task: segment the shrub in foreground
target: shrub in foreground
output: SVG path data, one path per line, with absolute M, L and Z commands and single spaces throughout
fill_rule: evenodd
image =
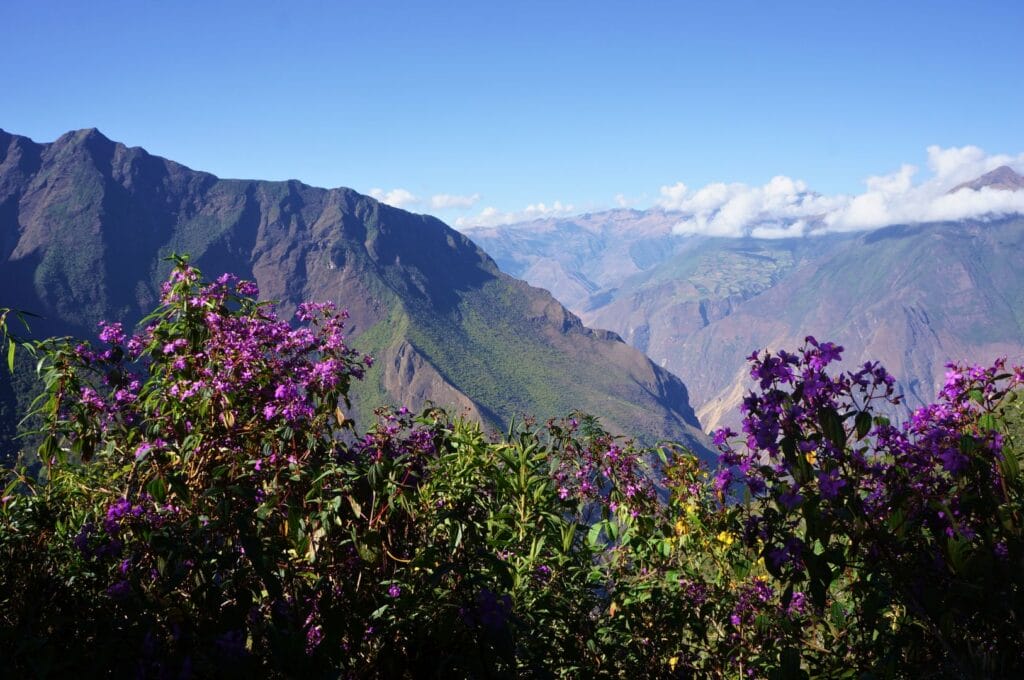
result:
M 182 259 L 163 292 L 162 304 L 131 337 L 116 324 L 102 325 L 99 345 L 54 340 L 40 347 L 47 390 L 39 403 L 42 475 L 12 469 L 0 505 L 0 647 L 11 671 L 58 677 L 73 672 L 125 672 L 144 677 L 270 676 L 387 677 L 768 677 L 1011 676 L 1022 671 L 1021 588 L 1020 371 L 953 367 L 942 398 L 897 428 L 879 414 L 894 397 L 891 378 L 877 364 L 834 376 L 826 370 L 842 349 L 810 338 L 800 353 L 755 354 L 751 369 L 759 388 L 744 401 L 744 440 L 727 430 L 716 433 L 724 464 L 713 477 L 693 456 L 670 445 L 648 452 L 605 433 L 593 418 L 579 415 L 541 425 L 526 421 L 498 438 L 434 408 L 419 414 L 382 409 L 368 432 L 356 432 L 346 413 L 348 387 L 371 363 L 345 344 L 342 315 L 328 305 L 302 305 L 296 328 L 278 319 L 271 304 L 255 302 L 255 286 L 226 276 L 208 284 Z

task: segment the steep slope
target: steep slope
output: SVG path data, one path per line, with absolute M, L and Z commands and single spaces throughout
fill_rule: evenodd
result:
M 890 227 L 860 235 L 846 246 L 798 269 L 772 288 L 742 304 L 729 315 L 681 340 L 669 366 L 684 378 L 699 397 L 698 411 L 706 428 L 732 421 L 742 395 L 742 357 L 757 348 L 796 348 L 807 334 L 844 344 L 847 364 L 879 359 L 899 381 L 911 407 L 934 398 L 942 384 L 946 362 L 953 360 L 987 362 L 1000 355 L 1024 358 L 1024 219 L 1018 218 L 989 222 L 979 221 Z
M 286 315 L 303 299 L 334 300 L 351 311 L 350 329 L 356 345 L 378 357 L 378 365 L 356 394 L 364 412 L 382 400 L 416 406 L 426 399 L 467 411 L 497 426 L 524 412 L 544 419 L 577 408 L 600 415 L 610 428 L 646 439 L 674 438 L 701 446 L 703 441 L 683 384 L 610 333 L 590 331 L 546 293 L 501 273 L 492 260 L 469 240 L 432 217 L 399 211 L 348 189 L 325 190 L 290 181 L 225 180 L 111 141 L 95 130 L 81 130 L 44 145 L 0 131 L 0 288 L 5 292 L 0 304 L 32 310 L 46 317 L 35 332 L 90 335 L 101 317 L 134 322 L 157 301 L 157 288 L 170 266 L 162 259 L 171 252 L 187 252 L 207 274 L 231 271 L 258 281 L 263 298 L 279 300 Z

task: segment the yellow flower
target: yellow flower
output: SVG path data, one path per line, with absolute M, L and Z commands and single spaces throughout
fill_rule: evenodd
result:
M 609 609 L 609 616 L 613 618 L 618 610 L 618 604 L 613 601 Z
M 805 458 L 809 464 L 814 465 L 817 461 L 816 453 L 813 449 L 805 454 Z
M 679 520 L 675 523 L 674 528 L 676 535 L 681 535 L 688 532 L 688 530 L 685 524 L 682 520 Z
M 731 533 L 726 531 L 722 531 L 717 535 L 717 540 L 727 546 L 730 546 L 734 541 L 734 537 Z
M 678 663 L 679 659 L 679 657 L 678 656 L 674 656 L 669 659 L 668 663 L 670 667 L 670 670 L 674 671 L 675 668 Z

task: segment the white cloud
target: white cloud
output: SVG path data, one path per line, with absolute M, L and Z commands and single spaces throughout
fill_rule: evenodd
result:
M 713 183 L 692 192 L 682 183 L 660 188 L 662 199 L 657 203 L 662 208 L 681 212 L 685 214 L 673 230 L 677 233 L 736 237 L 750 234 L 755 230 L 762 234 L 794 235 L 805 230 L 805 221 L 824 214 L 836 205 L 835 199 L 810 192 L 803 182 L 778 175 L 762 186 L 753 187 L 740 183 Z M 801 226 L 793 227 L 799 221 Z
M 436 210 L 453 209 L 469 209 L 478 202 L 480 198 L 480 194 L 474 194 L 470 196 L 446 194 L 438 194 L 431 197 L 430 202 L 431 208 Z
M 404 208 L 421 203 L 421 200 L 408 190 L 401 188 L 396 188 L 389 191 L 385 191 L 379 188 L 372 188 L 369 192 L 370 196 L 379 201 L 397 208 Z
M 455 222 L 455 227 L 460 229 L 477 226 L 496 226 L 547 218 L 569 216 L 575 214 L 575 207 L 571 204 L 564 204 L 559 200 L 549 205 L 543 202 L 529 205 L 520 211 L 502 212 L 493 207 L 487 207 L 475 216 L 465 217 L 459 217 Z
M 918 168 L 907 163 L 891 174 L 868 177 L 865 181 L 865 191 L 855 195 L 824 195 L 812 192 L 804 182 L 779 175 L 760 187 L 738 183 L 713 183 L 692 191 L 682 182 L 661 187 L 658 207 L 683 213 L 674 229 L 675 233 L 734 237 L 748 235 L 769 238 L 778 238 L 830 231 L 848 231 L 870 229 L 893 224 L 965 219 L 1024 212 L 1024 191 L 1003 191 L 987 188 L 979 190 L 963 189 L 951 194 L 950 190 L 1004 164 L 1021 171 L 1024 166 L 1024 155 L 988 155 L 976 146 L 944 149 L 933 145 L 927 149 L 929 176 L 917 184 Z
M 966 188 L 950 193 L 957 185 L 974 179 L 1002 165 L 1009 165 L 1019 171 L 1024 167 L 1024 155 L 986 155 L 983 150 L 973 146 L 944 149 L 933 145 L 927 149 L 930 177 L 917 184 L 912 183 L 918 169 L 906 164 L 897 172 L 887 176 L 867 178 L 865 193 L 848 198 L 844 204 L 823 219 L 825 229 L 831 231 L 846 231 L 870 229 L 893 224 L 956 220 L 1024 213 L 1024 191 L 1004 191 L 988 188 L 974 190 Z

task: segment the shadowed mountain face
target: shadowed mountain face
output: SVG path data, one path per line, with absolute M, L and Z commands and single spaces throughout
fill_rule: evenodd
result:
M 188 253 L 208 277 L 227 271 L 258 281 L 262 298 L 279 300 L 281 313 L 288 316 L 302 300 L 332 300 L 351 312 L 349 328 L 355 346 L 374 355 L 377 363 L 355 395 L 363 417 L 373 406 L 387 402 L 417 407 L 426 400 L 458 409 L 497 427 L 524 413 L 546 419 L 578 409 L 598 415 L 608 428 L 650 441 L 661 438 L 680 439 L 701 447 L 704 441 L 682 383 L 612 334 L 588 329 L 548 294 L 502 273 L 484 251 L 436 219 L 395 209 L 348 189 L 321 190 L 295 182 L 225 180 L 111 141 L 95 130 L 81 130 L 44 145 L 0 131 L 0 304 L 33 311 L 46 317 L 32 328 L 37 336 L 61 333 L 93 338 L 100 318 L 135 322 L 156 304 L 158 287 L 171 266 L 162 259 L 173 252 Z
M 586 324 L 611 329 L 685 380 L 703 426 L 709 428 L 738 422 L 737 407 L 749 386 L 745 358 L 756 349 L 796 349 L 808 334 L 845 345 L 846 366 L 878 359 L 895 375 L 911 407 L 934 399 L 943 382 L 946 361 L 987 362 L 1002 355 L 1024 360 L 1024 217 L 891 227 L 868 232 L 787 239 L 729 239 L 671 235 L 671 225 L 680 216 L 661 212 L 612 211 L 580 218 L 471 230 L 467 233 L 503 263 L 519 264 L 526 279 L 539 286 L 550 282 L 536 273 L 558 271 L 560 282 L 586 277 L 600 283 L 581 296 L 567 298 Z M 1010 168 L 1000 168 L 956 189 L 1015 190 L 1024 186 L 1024 179 Z M 590 256 L 589 270 L 573 269 L 574 253 L 567 251 L 584 224 L 588 233 L 600 234 L 599 247 Z M 629 274 L 601 262 L 640 252 L 655 253 L 648 260 L 628 259 Z M 636 220 L 657 221 L 666 226 L 655 234 L 632 228 L 626 212 Z M 587 272 L 602 271 L 601 279 Z

